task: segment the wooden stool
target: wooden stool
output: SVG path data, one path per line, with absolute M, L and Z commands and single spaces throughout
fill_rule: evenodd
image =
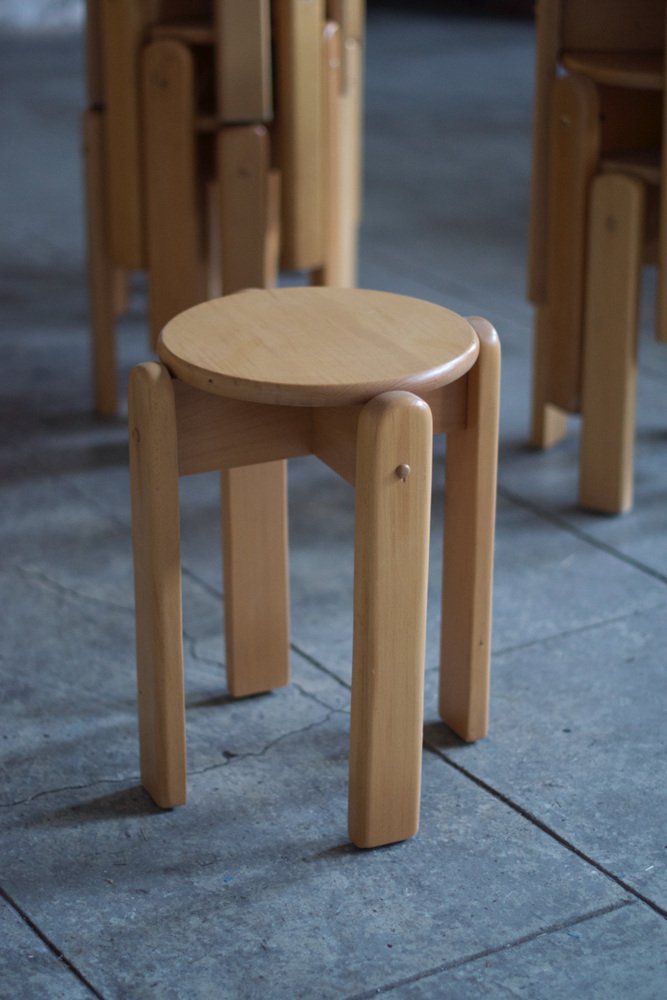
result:
M 178 476 L 222 468 L 227 682 L 232 696 L 262 692 L 288 683 L 287 521 L 284 459 L 313 453 L 356 486 L 355 590 L 349 805 L 349 837 L 362 848 L 410 838 L 418 829 L 421 766 L 425 629 L 433 433 L 448 432 L 440 702 L 441 717 L 465 741 L 485 736 L 487 725 L 500 355 L 497 333 L 483 320 L 467 320 L 435 304 L 388 293 L 320 288 L 246 291 L 196 306 L 170 321 L 157 345 L 162 362 L 136 366 L 130 378 L 129 407 L 142 783 L 158 805 L 170 808 L 186 800 Z M 264 484 L 273 475 L 283 489 L 252 491 L 253 479 Z

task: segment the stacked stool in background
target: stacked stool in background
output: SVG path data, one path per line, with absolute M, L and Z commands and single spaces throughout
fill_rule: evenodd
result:
M 586 507 L 612 513 L 628 510 L 632 503 L 636 354 L 641 263 L 646 260 L 658 263 L 657 337 L 667 341 L 667 224 L 661 191 L 667 167 L 662 151 L 663 123 L 665 0 L 639 0 L 631 5 L 618 0 L 539 0 L 532 183 L 529 297 L 536 305 L 532 440 L 537 447 L 549 447 L 565 434 L 567 413 L 581 413 L 580 501 Z
M 134 270 L 148 272 L 151 335 L 153 345 L 163 324 L 180 311 L 219 292 L 229 293 L 250 286 L 272 286 L 279 267 L 306 272 L 313 284 L 354 285 L 360 192 L 363 0 L 152 0 L 87 0 L 88 107 L 84 122 L 95 409 L 101 414 L 113 414 L 117 409 L 115 323 L 127 304 L 127 275 Z

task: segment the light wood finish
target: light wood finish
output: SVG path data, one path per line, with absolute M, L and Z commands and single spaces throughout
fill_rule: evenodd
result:
M 350 288 L 356 285 L 357 267 L 358 228 L 361 218 L 362 160 L 362 51 L 360 43 L 355 39 L 343 40 L 341 32 L 330 22 L 325 32 L 324 75 L 324 159 L 325 169 L 323 209 L 324 265 L 313 274 L 313 283 L 337 287 Z M 347 67 L 347 86 L 343 86 L 342 67 Z
M 165 808 L 185 803 L 186 795 L 181 590 L 178 483 L 175 406 L 171 377 L 162 365 L 148 363 L 135 368 L 130 376 L 129 393 L 130 468 L 131 473 L 133 541 L 135 577 L 136 637 L 142 783 L 156 803 Z
M 465 741 L 481 739 L 487 733 L 490 674 L 493 562 L 500 383 L 500 346 L 496 332 L 486 321 L 474 318 L 471 322 L 480 340 L 480 351 L 477 363 L 467 377 L 468 395 L 466 428 L 448 434 L 446 454 L 445 531 L 442 600 L 442 627 L 439 710 L 442 719 Z
M 102 111 L 101 171 L 95 197 L 104 189 L 105 206 L 88 218 L 106 218 L 106 232 L 91 237 L 91 258 L 104 243 L 114 273 L 114 313 L 102 308 L 102 270 L 91 262 L 98 294 L 90 309 L 98 324 L 92 338 L 113 350 L 114 318 L 127 307 L 127 272 L 137 269 L 148 270 L 151 343 L 168 319 L 203 299 L 251 285 L 275 287 L 281 252 L 286 266 L 319 273 L 319 280 L 342 287 L 354 284 L 360 202 L 361 128 L 361 48 L 364 0 L 329 0 L 345 31 L 344 59 L 337 50 L 329 67 L 331 82 L 324 112 L 322 35 L 326 0 L 276 0 L 272 25 L 269 0 L 88 0 L 86 32 L 88 98 L 93 110 Z M 271 47 L 278 52 L 276 74 L 281 96 L 281 120 L 271 123 L 272 150 L 258 120 L 272 117 Z M 210 220 L 221 218 L 210 192 L 212 182 L 235 191 L 214 234 Z M 226 137 L 219 135 L 221 122 L 246 122 L 254 131 Z M 112 388 L 97 390 L 98 410 L 106 414 L 114 408 Z M 221 258 L 227 260 L 225 286 L 219 288 Z
M 344 221 L 341 217 L 342 170 L 343 156 L 341 127 L 342 121 L 342 40 L 339 25 L 329 21 L 325 27 L 323 38 L 323 53 L 322 118 L 324 125 L 322 130 L 323 140 L 323 195 L 322 200 L 323 266 L 314 276 L 316 284 L 344 287 L 347 263 L 342 231 Z
M 175 318 L 163 329 L 158 348 L 160 356 L 176 376 L 202 390 L 255 402 L 301 406 L 346 405 L 362 402 L 391 389 L 425 392 L 459 378 L 473 365 L 478 351 L 477 337 L 466 320 L 442 307 L 410 297 L 381 292 L 319 288 L 266 290 L 251 290 L 206 303 Z
M 322 461 L 350 484 L 355 485 L 357 458 L 357 434 L 359 417 L 364 407 L 357 405 L 344 407 L 320 408 L 310 410 L 312 423 L 311 440 L 311 450 Z
M 665 0 L 643 0 L 631 5 L 623 0 L 539 0 L 537 11 L 537 47 L 528 281 L 528 296 L 536 304 L 555 303 L 556 312 L 562 309 L 562 289 L 548 290 L 547 249 L 558 244 L 561 235 L 549 231 L 549 176 L 561 176 L 562 164 L 552 162 L 549 124 L 550 94 L 557 84 L 558 64 L 572 74 L 585 76 L 601 88 L 600 153 L 606 156 L 647 148 L 641 130 L 651 131 L 654 142 L 659 130 L 653 125 L 653 114 L 648 104 L 632 112 L 629 106 L 632 94 L 661 95 L 665 90 L 665 39 L 667 27 Z M 539 447 L 560 437 L 564 427 L 564 416 L 546 405 L 545 398 L 569 410 L 577 410 L 577 383 L 578 331 L 570 348 L 558 342 L 559 334 L 554 335 L 557 358 L 546 357 L 553 345 L 544 311 L 540 309 L 536 316 L 536 372 L 555 371 L 556 393 L 534 382 L 532 439 Z M 667 340 L 667 267 L 660 266 L 660 261 L 667 258 L 667 199 L 662 199 L 659 241 L 656 333 L 658 340 Z M 585 261 L 568 283 L 575 301 L 586 270 Z M 571 249 L 568 241 L 560 252 L 565 259 Z M 667 182 L 667 157 L 663 157 L 662 171 Z M 667 102 L 663 102 L 663 117 L 667 123 Z M 557 217 L 562 219 L 562 205 L 558 206 Z M 615 92 L 611 102 L 605 91 Z M 577 233 L 586 223 L 583 216 Z M 667 134 L 664 122 L 661 134 Z
M 353 669 L 350 747 L 349 836 L 358 847 L 374 847 L 414 836 L 418 829 L 421 773 L 424 663 L 431 472 L 432 427 L 430 411 L 423 401 L 409 393 L 393 392 L 377 397 L 364 407 L 359 420 L 357 471 Z M 401 465 L 410 466 L 407 478 L 401 479 L 396 470 Z
M 222 468 L 225 625 L 229 690 L 236 697 L 265 691 L 288 682 L 288 562 L 285 457 L 314 452 L 357 487 L 353 675 L 350 745 L 349 830 L 355 845 L 369 847 L 405 839 L 417 831 L 420 792 L 425 629 L 433 431 L 448 432 L 442 667 L 442 715 L 466 739 L 478 739 L 486 730 L 498 420 L 499 348 L 495 331 L 483 320 L 466 321 L 439 306 L 381 293 L 304 288 L 279 293 L 246 292 L 188 311 L 177 326 L 192 333 L 180 345 L 199 339 L 210 353 L 215 340 L 234 339 L 241 323 L 246 343 L 269 345 L 293 372 L 284 382 L 292 393 L 303 372 L 330 365 L 322 346 L 333 340 L 345 374 L 359 368 L 354 385 L 367 387 L 366 372 L 380 368 L 386 350 L 400 356 L 398 337 L 377 338 L 380 324 L 400 323 L 410 371 L 414 358 L 430 358 L 433 337 L 447 363 L 411 376 L 424 396 L 390 388 L 361 403 L 340 403 L 335 393 L 328 406 L 308 404 L 298 393 L 292 405 L 255 401 L 252 385 L 245 400 L 200 387 L 201 367 L 189 385 L 158 365 L 139 366 L 131 380 L 133 515 L 137 577 L 138 652 L 144 719 L 141 729 L 150 791 L 170 805 L 177 797 L 172 785 L 184 764 L 183 734 L 177 731 L 168 760 L 164 755 L 164 720 L 157 726 L 150 712 L 168 711 L 172 727 L 182 718 L 182 654 L 175 635 L 181 624 L 175 609 L 178 584 L 178 475 Z M 176 687 L 165 709 L 165 686 L 171 676 Z M 210 378 L 221 374 L 219 363 L 210 361 Z M 238 302 L 253 306 L 239 313 Z
M 252 694 L 288 683 L 288 582 L 286 461 L 278 461 L 246 468 L 227 468 L 221 473 L 226 656 L 228 685 L 232 696 Z M 265 287 L 276 283 L 279 244 L 275 236 L 277 178 L 270 175 L 270 141 L 266 127 L 259 125 L 226 126 L 218 133 L 216 159 L 219 182 L 220 233 L 222 284 L 226 294 L 250 287 Z M 247 413 L 253 404 L 226 399 L 221 402 L 245 408 L 242 419 L 253 423 L 253 433 L 243 432 L 232 438 L 245 448 L 245 466 L 249 463 L 260 422 L 272 420 L 275 426 L 262 437 L 262 445 L 273 444 L 275 459 L 284 459 L 294 453 L 291 439 L 286 450 L 278 433 L 281 413 L 299 447 L 303 433 L 295 426 L 293 411 L 267 411 L 267 407 L 255 407 L 257 414 Z M 240 429 L 237 421 L 224 424 L 228 432 Z
M 364 0 L 326 0 L 326 16 L 329 21 L 338 24 L 340 28 L 342 41 L 342 84 L 343 92 L 347 93 L 349 88 L 351 75 L 356 72 L 355 68 L 350 62 L 348 55 L 352 46 L 359 49 L 363 46 L 366 4 Z M 347 43 L 351 43 L 350 48 Z
M 219 187 L 219 215 L 222 281 L 223 291 L 227 294 L 247 288 L 261 288 L 275 281 L 276 262 L 267 259 L 266 251 L 271 221 L 270 193 L 269 189 L 270 145 L 269 134 L 263 125 L 226 126 L 218 132 L 216 158 Z
M 365 0 L 326 0 L 326 15 L 329 20 L 339 25 L 344 39 L 352 38 L 362 42 L 364 35 L 365 11 Z
M 219 119 L 226 123 L 257 123 L 269 121 L 273 115 L 270 6 L 267 0 L 215 0 L 215 26 L 217 73 L 217 109 Z
M 322 34 L 324 27 L 324 0 L 279 0 L 275 7 L 274 22 L 276 47 L 277 127 L 280 166 L 282 175 L 282 265 L 287 269 L 313 270 L 323 264 L 322 201 L 323 194 L 322 129 Z
M 278 169 L 270 169 L 268 179 L 268 195 L 267 218 L 264 249 L 264 273 L 265 277 L 264 288 L 270 288 L 276 287 L 278 280 L 281 238 L 280 231 L 281 197 L 281 176 Z
M 309 411 L 312 423 L 311 451 L 321 460 L 353 486 L 355 482 L 358 421 L 362 405 L 343 407 L 320 407 Z M 448 432 L 465 427 L 467 418 L 467 380 L 462 378 L 446 386 L 421 395 L 431 410 L 434 435 Z
M 549 185 L 549 245 L 547 254 L 548 300 L 545 306 L 545 314 L 548 327 L 545 399 L 568 412 L 578 412 L 580 399 L 581 355 L 583 319 L 588 189 L 599 159 L 600 146 L 598 90 L 588 78 L 571 76 L 558 80 L 553 89 L 551 153 Z
M 649 83 L 657 85 L 655 55 L 664 49 L 665 0 L 643 0 L 631 5 L 622 0 L 537 0 L 537 31 L 531 186 L 531 197 L 528 266 L 528 299 L 536 304 L 546 302 L 547 294 L 546 252 L 550 240 L 546 225 L 548 198 L 550 101 L 559 63 L 569 64 L 584 70 L 583 60 L 600 57 L 598 68 L 606 63 L 608 75 L 612 58 L 636 69 L 639 61 L 652 62 Z
M 269 464 L 249 466 L 228 471 L 222 476 L 223 492 L 222 515 L 225 586 L 225 638 L 228 687 L 232 697 L 251 695 L 285 685 L 289 678 L 289 613 L 286 462 L 277 461 Z
M 302 456 L 310 453 L 312 428 L 310 410 L 291 407 L 267 407 L 261 404 L 229 399 L 196 389 L 179 380 L 174 380 L 178 427 L 178 453 L 179 475 L 188 475 L 248 465 L 272 462 L 278 459 Z
M 549 370 L 549 339 L 551 327 L 548 305 L 542 303 L 535 306 L 532 367 L 532 388 L 530 442 L 534 448 L 545 449 L 553 446 L 564 437 L 567 431 L 567 414 L 547 401 L 547 389 Z
M 144 50 L 143 71 L 143 89 L 146 120 L 146 186 L 150 269 L 149 282 L 151 335 L 154 343 L 165 323 L 177 314 L 207 297 L 207 280 L 205 234 L 203 216 L 204 190 L 198 167 L 194 122 L 195 110 L 195 82 L 193 58 L 190 50 L 178 41 L 168 39 L 153 42 Z
M 117 395 L 116 354 L 114 330 L 116 315 L 116 272 L 112 264 L 109 250 L 106 188 L 105 184 L 102 112 L 95 110 L 85 111 L 83 126 L 89 290 L 94 408 L 100 416 L 113 416 L 117 408 Z
M 662 53 L 656 52 L 593 52 L 578 51 L 563 54 L 562 64 L 569 72 L 582 74 L 597 83 L 613 86 L 661 91 L 664 86 L 664 70 Z
M 591 201 L 583 387 L 579 498 L 582 506 L 609 513 L 620 513 L 631 509 L 633 497 L 634 422 L 637 372 L 637 339 L 644 216 L 644 185 L 637 179 L 621 175 L 602 175 L 594 182 Z
M 357 230 L 362 214 L 363 132 L 363 50 L 360 42 L 355 39 L 346 39 L 345 44 L 345 56 L 344 61 L 347 68 L 347 86 L 343 102 L 342 142 L 344 154 L 344 197 L 350 225 L 344 230 L 348 240 L 348 251 L 353 262 L 350 266 L 356 274 Z
M 102 49 L 105 113 L 104 117 L 106 169 L 108 173 L 108 195 L 111 208 L 109 221 L 111 254 L 116 265 L 129 269 L 143 269 L 146 261 L 144 237 L 144 210 L 142 184 L 142 128 L 139 96 L 140 90 L 140 50 L 146 35 L 153 11 L 151 3 L 142 3 L 135 0 L 101 0 Z

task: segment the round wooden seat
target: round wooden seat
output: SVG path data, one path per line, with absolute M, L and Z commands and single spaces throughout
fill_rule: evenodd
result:
M 410 297 L 375 291 L 323 288 L 299 288 L 274 290 L 249 290 L 195 306 L 174 318 L 162 331 L 157 353 L 174 376 L 199 389 L 232 398 L 262 403 L 301 406 L 339 406 L 363 403 L 384 392 L 396 389 L 424 393 L 457 380 L 473 366 L 479 351 L 478 337 L 469 322 L 448 309 Z

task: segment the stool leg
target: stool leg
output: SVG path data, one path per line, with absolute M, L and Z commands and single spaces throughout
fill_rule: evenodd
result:
M 441 718 L 464 740 L 473 741 L 486 735 L 488 724 L 489 678 L 492 599 L 493 553 L 495 516 L 500 366 L 500 347 L 496 331 L 484 320 L 470 319 L 481 341 L 478 361 L 468 375 L 467 427 L 450 433 L 447 438 L 442 626 L 439 709 Z
M 591 196 L 586 322 L 585 327 L 579 498 L 583 506 L 609 513 L 619 513 L 631 509 L 633 496 L 633 462 L 637 357 L 637 339 L 644 214 L 644 186 L 639 180 L 621 175 L 602 175 L 594 183 Z
M 427 404 L 408 392 L 390 392 L 374 398 L 363 410 L 359 419 L 357 451 L 353 676 L 350 748 L 349 805 L 349 836 L 358 847 L 372 847 L 412 837 L 418 830 L 421 775 L 425 635 L 432 452 L 432 417 Z
M 149 303 L 151 338 L 154 347 L 163 326 L 177 314 L 207 299 L 207 282 L 204 214 L 205 192 L 198 168 L 195 104 L 196 98 L 194 58 L 188 47 L 172 39 L 161 39 L 148 44 L 143 53 L 143 96 L 145 119 L 144 151 L 145 161 L 146 216 L 149 268 Z
M 533 347 L 533 363 L 530 442 L 534 448 L 545 449 L 553 446 L 567 434 L 567 414 L 550 403 L 546 401 L 546 384 L 548 360 L 548 338 L 550 327 L 548 304 L 541 304 L 535 307 L 535 317 Z
M 130 457 L 136 618 L 136 638 L 141 766 L 142 783 L 155 802 L 162 807 L 171 807 L 186 802 L 186 778 L 182 635 L 182 620 L 176 420 L 172 380 L 165 367 L 153 362 L 136 367 L 131 374 L 129 388 Z
M 287 685 L 289 678 L 289 607 L 286 461 L 275 462 L 226 470 L 222 474 L 222 520 L 225 609 L 225 635 L 228 688 L 233 697 L 247 696 Z
M 85 112 L 83 126 L 84 144 L 89 287 L 92 339 L 93 390 L 95 411 L 101 416 L 114 416 L 117 410 L 117 382 L 115 336 L 117 274 L 110 259 L 103 149 L 103 124 L 101 111 L 89 110 Z

